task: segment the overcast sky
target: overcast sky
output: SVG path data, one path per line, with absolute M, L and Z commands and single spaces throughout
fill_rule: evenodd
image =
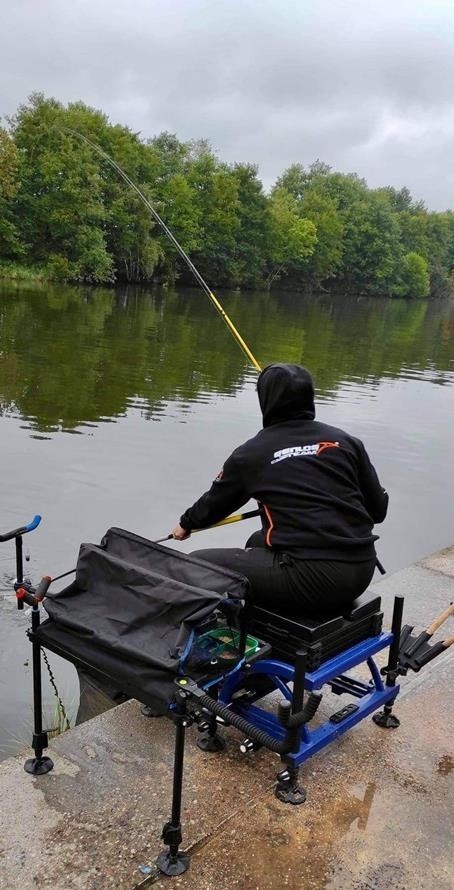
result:
M 10 115 L 36 89 L 65 102 L 80 99 L 106 112 L 112 121 L 126 124 L 146 138 L 168 129 L 182 139 L 207 137 L 223 160 L 255 162 L 266 187 L 292 162 L 310 163 L 317 157 L 344 172 L 357 171 L 373 187 L 382 185 L 407 186 L 432 209 L 454 208 L 454 0 L 166 0 L 2 0 L 0 22 L 0 116 Z

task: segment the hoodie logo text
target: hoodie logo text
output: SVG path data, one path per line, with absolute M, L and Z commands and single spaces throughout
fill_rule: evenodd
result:
M 318 443 L 310 444 L 285 448 L 275 452 L 274 455 L 274 459 L 270 462 L 273 464 L 289 458 L 308 456 L 319 456 L 322 452 L 328 448 L 340 447 L 338 442 L 320 442 Z

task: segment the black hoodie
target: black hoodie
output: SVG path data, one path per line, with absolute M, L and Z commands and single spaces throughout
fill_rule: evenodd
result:
M 275 549 L 288 551 L 301 558 L 312 559 L 366 560 L 374 556 L 374 541 L 378 538 L 372 533 L 374 522 L 383 522 L 387 512 L 388 496 L 381 486 L 362 442 L 339 429 L 315 421 L 314 394 L 312 379 L 308 371 L 297 365 L 276 363 L 266 367 L 258 377 L 257 390 L 263 417 L 263 430 L 234 451 L 211 487 L 181 518 L 180 523 L 187 530 L 202 528 L 215 523 L 242 507 L 252 497 L 259 502 L 267 546 Z

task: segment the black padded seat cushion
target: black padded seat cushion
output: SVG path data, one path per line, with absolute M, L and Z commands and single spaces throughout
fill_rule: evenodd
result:
M 252 623 L 269 621 L 272 626 L 285 629 L 290 633 L 297 635 L 303 642 L 316 642 L 339 631 L 345 630 L 345 621 L 355 623 L 368 616 L 380 611 L 381 597 L 367 592 L 352 602 L 351 606 L 339 613 L 335 613 L 330 615 L 306 616 L 292 614 L 284 615 L 254 605 L 250 611 L 250 619 Z
M 378 634 L 381 630 L 383 616 L 380 610 L 381 599 L 369 591 L 358 598 L 341 614 L 304 617 L 300 615 L 281 615 L 254 605 L 249 611 L 248 629 L 272 646 L 273 655 L 291 661 L 299 649 L 304 649 L 308 655 L 308 669 L 312 670 L 332 656 L 369 637 Z
M 349 609 L 343 611 L 343 617 L 348 620 L 353 621 L 380 611 L 381 603 L 381 598 L 370 591 L 367 591 L 355 600 L 354 600 Z

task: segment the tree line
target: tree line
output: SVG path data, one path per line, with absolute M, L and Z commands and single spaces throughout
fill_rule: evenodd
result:
M 17 264 L 37 270 L 50 279 L 96 284 L 120 282 L 190 282 L 190 273 L 142 202 L 102 157 L 73 132 L 85 135 L 111 156 L 140 188 L 211 285 L 236 287 L 279 286 L 309 290 L 340 289 L 344 292 L 409 297 L 441 296 L 454 291 L 454 212 L 430 212 L 404 188 L 369 189 L 365 181 L 354 174 L 341 174 L 318 160 L 307 168 L 297 162 L 284 171 L 267 194 L 253 163 L 227 164 L 219 159 L 205 139 L 185 142 L 166 132 L 145 141 L 125 126 L 111 124 L 106 115 L 79 102 L 63 105 L 36 92 L 0 130 L 0 260 L 4 268 Z

